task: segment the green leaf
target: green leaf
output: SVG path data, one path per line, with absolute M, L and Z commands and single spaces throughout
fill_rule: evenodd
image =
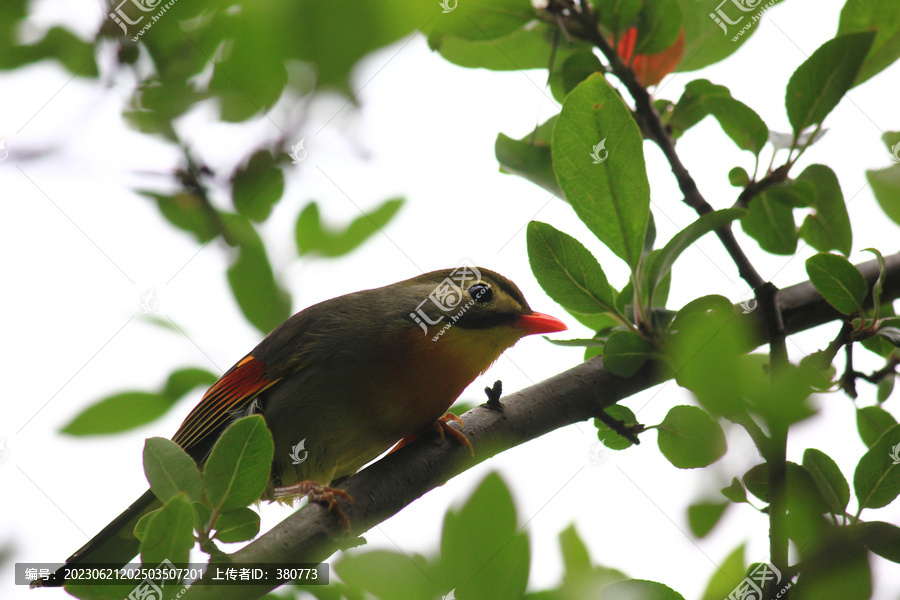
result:
M 487 476 L 460 510 L 449 510 L 445 515 L 441 547 L 441 553 L 446 580 L 455 584 L 458 597 L 479 600 L 520 599 L 524 593 L 528 578 L 530 553 L 527 533 L 518 531 L 516 513 L 512 497 L 506 485 L 496 473 Z
M 603 348 L 602 355 L 604 364 L 610 372 L 619 377 L 629 377 L 635 374 L 651 356 L 652 350 L 648 343 L 638 334 L 632 331 L 620 330 L 610 335 Z
M 215 525 L 216 532 L 214 537 L 223 542 L 229 543 L 250 540 L 258 534 L 260 527 L 260 517 L 256 512 L 246 507 L 242 507 L 236 509 L 227 511 L 219 515 L 216 520 Z
M 895 425 L 881 436 L 860 459 L 854 474 L 854 491 L 859 501 L 860 511 L 865 508 L 879 508 L 890 504 L 900 493 L 900 425 Z
M 796 225 L 793 216 L 793 209 L 781 188 L 773 187 L 762 192 L 757 196 L 751 199 L 748 205 L 749 212 L 741 221 L 742 228 L 746 234 L 755 239 L 763 250 L 774 254 L 791 255 L 796 251 L 798 236 Z
M 645 279 L 645 287 L 652 292 L 656 289 L 665 277 L 669 274 L 674 263 L 681 253 L 706 233 L 725 226 L 732 221 L 746 215 L 747 211 L 740 209 L 725 209 L 705 214 L 673 237 L 649 265 Z
M 534 10 L 529 0 L 470 0 L 466 2 L 450 2 L 449 5 L 454 6 L 449 12 L 445 10 L 431 21 L 432 28 L 430 35 L 446 35 L 471 40 L 491 40 L 511 33 L 535 18 Z
M 725 502 L 702 502 L 693 504 L 688 507 L 688 522 L 694 537 L 702 538 L 709 534 L 721 518 L 729 504 Z
M 819 253 L 809 258 L 806 262 L 806 269 L 812 283 L 826 301 L 833 307 L 840 312 L 848 315 L 863 312 L 863 303 L 868 292 L 866 282 L 859 270 L 846 259 L 836 255 L 824 253 Z
M 195 461 L 176 443 L 164 438 L 156 437 L 146 440 L 143 452 L 143 465 L 149 483 L 154 493 L 161 501 L 166 502 L 179 493 L 183 493 L 192 501 L 200 501 L 202 497 L 201 477 Z
M 287 293 L 278 285 L 268 259 L 267 253 L 262 241 L 251 224 L 237 216 L 229 222 L 229 227 L 240 241 L 237 256 L 227 271 L 228 280 L 235 298 L 244 316 L 260 331 L 266 334 L 290 316 L 290 299 Z
M 554 97 L 561 105 L 564 101 L 566 96 L 579 84 L 586 79 L 593 73 L 604 70 L 603 65 L 597 56 L 593 53 L 592 48 L 586 48 L 578 52 L 574 52 L 560 63 L 561 58 L 557 57 L 556 63 L 561 65 L 551 70 L 549 78 L 550 87 Z M 556 115 L 550 119 L 555 119 Z M 555 175 L 553 181 L 555 182 Z
M 627 30 L 638 15 L 642 6 L 642 0 L 597 0 L 594 3 L 594 10 L 600 24 L 611 31 L 616 38 Z
M 658 427 L 658 443 L 661 453 L 677 468 L 695 468 L 708 466 L 723 456 L 727 448 L 724 433 L 719 423 L 700 407 L 680 405 L 671 408 L 663 421 Z
M 699 79 L 686 84 L 684 92 L 672 112 L 669 123 L 676 138 L 695 125 L 708 115 L 712 115 L 719 123 L 724 132 L 732 139 L 739 148 L 751 151 L 757 156 L 768 140 L 769 130 L 758 114 L 743 103 L 733 98 L 727 87 L 714 84 L 705 79 Z
M 527 226 L 527 242 L 529 261 L 533 272 L 540 285 L 550 297 L 572 313 L 591 315 L 601 315 L 605 313 L 616 313 L 614 292 L 607 280 L 602 268 L 590 252 L 574 238 L 545 223 L 532 221 Z
M 302 256 L 309 253 L 327 257 L 336 257 L 345 255 L 357 248 L 377 232 L 381 231 L 402 207 L 404 199 L 389 199 L 376 208 L 357 218 L 340 232 L 327 227 L 321 222 L 317 202 L 312 202 L 304 208 L 297 220 L 295 232 L 298 254 Z
M 855 530 L 862 542 L 868 550 L 886 559 L 896 563 L 900 563 L 900 528 L 895 525 L 879 521 L 855 523 L 849 527 Z
M 895 62 L 900 56 L 900 6 L 892 0 L 846 0 L 841 12 L 837 35 L 842 35 L 858 32 L 877 31 L 876 36 L 853 85 L 859 85 Z
M 857 427 L 860 437 L 867 447 L 871 448 L 886 431 L 897 425 L 897 421 L 889 412 L 878 406 L 858 408 L 856 417 Z
M 261 415 L 254 415 L 240 419 L 226 429 L 214 446 L 204 468 L 203 475 L 203 484 L 205 493 L 213 508 L 223 511 L 244 507 L 259 499 L 265 489 L 270 473 L 274 449 L 271 435 Z
M 140 545 L 141 556 L 143 564 L 155 566 L 164 560 L 168 560 L 174 563 L 188 563 L 189 550 L 193 547 L 195 539 L 193 532 L 194 514 L 190 500 L 185 494 L 177 494 L 168 500 L 161 509 L 153 512 L 146 525 L 142 525 L 142 532 L 143 538 Z
M 732 186 L 739 187 L 746 187 L 750 182 L 750 177 L 746 170 L 742 167 L 733 167 L 728 174 L 729 182 Z
M 116 433 L 133 429 L 150 422 L 165 414 L 172 405 L 172 400 L 160 394 L 140 391 L 126 391 L 104 398 L 86 409 L 60 430 L 64 433 L 78 436 Z
M 746 490 L 740 480 L 736 477 L 734 477 L 730 485 L 721 489 L 721 492 L 726 498 L 735 503 L 740 503 L 747 502 Z
M 684 600 L 683 596 L 663 584 L 653 581 L 630 579 L 631 580 L 620 581 L 603 588 L 599 596 L 600 600 Z
M 761 0 L 751 0 L 739 3 L 726 2 L 718 4 L 688 0 L 679 0 L 682 10 L 685 33 L 685 50 L 678 71 L 694 71 L 718 62 L 726 58 L 741 47 L 759 28 L 754 19 L 760 19 L 768 9 L 768 3 Z M 782 0 L 776 0 L 776 5 Z
M 883 286 L 886 273 L 885 266 L 885 261 L 883 256 L 880 251 L 874 248 L 865 248 L 863 251 L 869 252 L 875 255 L 879 266 L 879 274 L 872 288 L 873 305 L 875 314 L 878 315 L 881 307 L 881 299 L 883 291 Z
M 274 157 L 269 151 L 261 150 L 253 154 L 249 159 L 246 165 L 238 168 L 232 176 L 232 202 L 238 212 L 253 221 L 260 222 L 265 221 L 269 216 L 274 206 L 280 199 L 284 191 L 284 176 Z
M 843 35 L 828 41 L 815 51 L 804 63 L 799 66 L 790 79 L 787 87 L 786 98 L 787 113 L 795 136 L 813 125 L 821 124 L 825 118 L 837 105 L 848 90 L 852 87 L 875 37 L 875 32 L 864 32 Z
M 718 565 L 709 581 L 701 600 L 721 600 L 728 597 L 735 589 L 735 582 L 743 581 L 746 570 L 744 561 L 745 545 L 741 544 Z
M 441 54 L 444 59 L 456 65 L 468 68 L 482 68 L 498 71 L 518 71 L 528 69 L 546 69 L 551 63 L 551 57 L 554 51 L 554 38 L 558 30 L 554 25 L 552 30 L 547 24 L 539 23 L 532 27 L 518 29 L 510 34 L 496 39 L 483 41 L 467 40 L 450 36 L 435 35 L 428 38 L 429 47 Z M 564 62 L 571 53 L 583 51 L 590 48 L 586 43 L 573 40 L 572 46 L 557 43 L 555 61 Z
M 900 164 L 894 164 L 888 167 L 877 170 L 866 170 L 867 179 L 874 195 L 884 213 L 895 223 L 900 224 Z
M 830 510 L 834 514 L 841 515 L 845 512 L 849 499 L 849 485 L 836 464 L 828 455 L 816 449 L 808 448 L 804 452 L 802 465 L 811 475 Z
M 208 388 L 218 380 L 218 377 L 212 373 L 203 369 L 195 368 L 185 368 L 173 372 L 169 377 L 161 394 L 170 399 L 173 403 L 188 394 L 196 388 Z
M 539 126 L 532 132 L 520 140 L 515 140 L 501 133 L 499 134 L 495 143 L 495 154 L 500 166 L 501 172 L 518 175 L 556 195 L 563 197 L 553 169 L 550 142 L 557 116 L 555 115 Z
M 411 557 L 403 553 L 385 550 L 372 550 L 361 553 L 344 553 L 334 567 L 342 581 L 358 591 L 358 597 L 404 600 L 411 600 L 440 597 L 442 591 L 446 593 L 446 589 L 441 590 L 438 585 L 430 576 L 428 567 L 420 556 Z M 367 592 L 364 597 L 362 592 Z
M 200 198 L 194 195 L 182 192 L 171 195 L 160 194 L 148 191 L 138 191 L 141 195 L 154 199 L 162 215 L 174 226 L 193 235 L 198 243 L 205 243 L 213 239 L 222 231 L 215 211 L 210 209 Z
M 594 425 L 597 429 L 598 439 L 608 448 L 616 450 L 621 450 L 632 446 L 633 443 L 608 427 L 602 420 L 594 418 Z M 619 404 L 615 404 L 604 409 L 607 415 L 622 422 L 625 427 L 633 427 L 637 422 L 635 414 L 629 408 Z
M 808 566 L 801 571 L 792 587 L 790 596 L 792 600 L 816 600 L 820 599 L 867 600 L 872 597 L 872 575 L 866 550 L 862 545 L 853 540 L 840 528 L 833 528 L 838 530 L 827 544 L 820 541 L 810 547 L 810 556 L 803 561 Z
M 852 243 L 852 231 L 842 192 L 836 174 L 826 165 L 811 165 L 802 172 L 798 179 L 810 182 L 815 190 L 815 198 L 812 204 L 813 212 L 806 217 L 799 230 L 800 236 L 811 246 L 817 250 L 825 252 L 835 250 L 846 256 L 850 254 Z
M 676 41 L 681 30 L 681 11 L 677 0 L 643 0 L 636 23 L 637 38 L 633 55 L 646 55 L 659 53 L 671 47 Z
M 650 193 L 644 161 L 641 134 L 631 115 L 631 111 L 601 74 L 594 74 L 576 87 L 567 97 L 553 132 L 552 147 L 553 166 L 562 189 L 579 217 L 603 243 L 635 269 L 641 257 L 649 216 Z

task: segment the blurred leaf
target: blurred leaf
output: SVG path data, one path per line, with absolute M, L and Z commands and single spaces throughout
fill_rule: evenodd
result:
M 742 483 L 737 477 L 733 477 L 731 485 L 721 489 L 721 493 L 728 499 L 733 502 L 738 503 L 747 502 L 746 492 Z
M 421 557 L 410 557 L 404 553 L 385 550 L 371 550 L 358 553 L 344 553 L 335 566 L 335 570 L 343 582 L 358 590 L 367 592 L 376 598 L 404 600 L 439 597 L 441 591 L 438 586 L 429 576 L 427 567 Z
M 600 419 L 595 418 L 593 422 L 597 430 L 598 439 L 608 448 L 616 450 L 621 450 L 631 447 L 633 443 L 610 428 Z M 626 428 L 634 426 L 637 422 L 636 416 L 628 407 L 618 404 L 615 404 L 603 410 L 608 416 L 621 421 Z
M 291 315 L 290 297 L 277 283 L 263 243 L 253 226 L 241 216 L 235 215 L 228 223 L 229 230 L 240 241 L 236 258 L 228 268 L 227 273 L 229 283 L 235 298 L 243 314 L 260 332 L 267 334 Z
M 260 222 L 265 221 L 269 216 L 274 206 L 280 199 L 284 191 L 284 176 L 273 155 L 266 150 L 260 150 L 251 155 L 245 166 L 238 168 L 232 176 L 232 202 L 238 212 L 253 221 Z
M 890 504 L 900 493 L 900 425 L 895 425 L 881 436 L 860 459 L 854 474 L 854 491 L 859 501 L 860 511 L 865 508 L 879 508 Z
M 579 217 L 599 239 L 634 269 L 641 257 L 649 215 L 650 192 L 642 150 L 642 137 L 629 109 L 601 74 L 593 74 L 567 96 L 554 130 L 552 144 L 553 164 L 559 183 Z M 593 156 L 607 158 L 595 165 Z M 598 146 L 605 143 L 605 149 Z
M 746 234 L 755 239 L 763 250 L 774 254 L 791 255 L 796 251 L 797 241 L 799 236 L 793 216 L 793 209 L 787 198 L 784 188 L 772 187 L 762 192 L 757 196 L 751 199 L 748 205 L 749 212 L 741 221 L 742 228 Z
M 273 452 L 272 437 L 261 415 L 254 415 L 240 419 L 226 429 L 216 442 L 204 467 L 203 474 L 203 485 L 205 493 L 212 507 L 221 511 L 244 507 L 259 499 L 265 489 L 270 474 Z
M 762 0 L 750 0 L 739 3 L 725 2 L 717 5 L 695 0 L 680 0 L 686 39 L 684 57 L 677 70 L 682 71 L 694 71 L 721 61 L 739 49 L 759 28 L 753 24 L 752 18 L 761 16 L 767 1 L 764 5 Z M 782 0 L 776 0 L 776 5 Z
M 194 513 L 190 501 L 185 494 L 179 493 L 168 500 L 161 509 L 153 512 L 152 516 L 143 528 L 143 536 L 140 547 L 142 561 L 145 566 L 155 566 L 165 560 L 179 564 L 188 563 L 189 550 L 193 547 L 195 539 L 193 533 Z
M 842 7 L 837 35 L 841 35 L 858 32 L 876 31 L 877 34 L 853 84 L 858 85 L 872 77 L 892 64 L 900 57 L 900 6 L 892 0 L 847 0 Z
M 340 232 L 327 227 L 321 221 L 317 202 L 312 202 L 305 207 L 299 216 L 296 225 L 296 238 L 298 255 L 314 254 L 326 257 L 336 257 L 345 255 L 357 248 L 387 225 L 403 205 L 404 198 L 389 199 L 373 210 L 358 217 Z
M 866 548 L 849 538 L 849 532 L 841 531 L 846 528 L 832 528 L 836 534 L 825 543 L 821 540 L 816 544 L 810 546 L 810 555 L 791 590 L 791 600 L 812 600 L 838 598 L 842 600 L 868 600 L 872 594 L 871 573 Z
M 611 584 L 603 589 L 600 595 L 600 600 L 684 600 L 683 596 L 663 584 L 653 581 L 630 579 Z
M 107 397 L 88 407 L 62 428 L 61 432 L 71 435 L 91 435 L 116 433 L 132 429 L 150 422 L 165 414 L 174 402 L 161 394 L 141 391 L 126 391 Z
M 550 297 L 572 313 L 595 315 L 616 312 L 614 306 L 615 301 L 614 294 L 600 265 L 589 251 L 573 237 L 559 231 L 549 224 L 533 221 L 527 226 L 527 241 L 529 260 L 536 279 Z
M 732 186 L 739 187 L 745 187 L 750 183 L 750 179 L 749 175 L 745 169 L 741 167 L 733 167 L 728 174 L 729 182 Z
M 495 154 L 500 166 L 501 172 L 518 175 L 556 195 L 564 199 L 553 169 L 550 142 L 557 116 L 555 115 L 520 140 L 515 140 L 499 132 L 495 145 Z
M 455 593 L 461 598 L 480 600 L 520 599 L 524 593 L 528 578 L 530 554 L 528 534 L 518 531 L 515 507 L 508 488 L 496 473 L 487 476 L 460 510 L 449 510 L 445 516 L 441 546 L 442 562 L 447 581 L 459 582 Z
M 170 399 L 174 402 L 180 399 L 198 387 L 206 389 L 218 380 L 218 377 L 212 373 L 203 369 L 195 368 L 184 368 L 173 372 L 169 377 L 162 391 L 162 395 Z
M 849 502 L 849 485 L 834 461 L 825 453 L 813 448 L 807 448 L 803 456 L 803 467 L 809 472 L 832 513 L 842 516 Z
M 216 237 L 221 231 L 217 214 L 206 206 L 201 199 L 193 195 L 181 192 L 171 195 L 158 194 L 150 191 L 138 191 L 142 195 L 156 200 L 158 208 L 163 215 L 172 225 L 193 235 L 199 243 L 205 243 Z
M 875 37 L 875 32 L 866 32 L 839 36 L 826 42 L 795 70 L 787 86 L 786 99 L 787 112 L 795 137 L 811 126 L 821 124 L 825 118 L 837 105 L 845 94 L 852 86 L 857 76 Z
M 722 600 L 732 594 L 736 589 L 735 582 L 743 581 L 746 571 L 744 560 L 745 544 L 741 544 L 718 565 L 709 581 L 701 600 Z
M 454 7 L 450 11 L 446 11 L 431 21 L 431 35 L 439 34 L 480 41 L 494 39 L 509 34 L 536 18 L 534 10 L 529 0 L 472 0 L 457 3 L 451 0 L 447 4 Z
M 850 254 L 852 243 L 852 232 L 849 218 L 840 186 L 834 171 L 824 165 L 811 165 L 802 172 L 798 179 L 804 181 L 809 181 L 815 189 L 815 199 L 812 206 L 814 211 L 806 217 L 799 230 L 800 236 L 811 246 L 817 250 L 825 252 L 835 250 L 846 256 Z
M 604 344 L 602 355 L 604 364 L 611 373 L 619 377 L 629 377 L 635 374 L 651 356 L 652 350 L 648 343 L 638 334 L 632 331 L 621 330 L 613 333 Z
M 224 512 L 217 517 L 215 524 L 216 532 L 214 538 L 223 542 L 230 543 L 250 540 L 258 534 L 260 527 L 260 517 L 256 512 L 246 507 L 242 507 Z
M 575 87 L 594 73 L 603 71 L 604 67 L 598 57 L 593 53 L 592 48 L 587 48 L 581 51 L 573 53 L 563 60 L 557 56 L 556 61 L 560 66 L 550 71 L 549 82 L 553 96 L 560 104 L 564 102 L 565 98 Z M 549 135 L 546 142 L 549 149 Z M 555 121 L 555 116 L 550 118 Z M 553 181 L 555 182 L 555 175 Z
M 719 459 L 725 454 L 727 446 L 721 426 L 704 410 L 695 406 L 682 405 L 671 408 L 658 428 L 658 443 L 661 453 L 677 468 L 692 468 L 705 467 Z
M 865 280 L 857 268 L 844 258 L 836 255 L 825 253 L 819 253 L 809 258 L 806 262 L 806 269 L 812 283 L 826 301 L 838 311 L 848 315 L 863 311 L 863 302 L 868 292 Z
M 895 164 L 878 170 L 866 170 L 866 177 L 878 203 L 886 215 L 896 224 L 900 224 L 900 164 Z
M 884 432 L 897 425 L 897 421 L 889 412 L 878 406 L 867 407 L 859 408 L 856 415 L 857 427 L 860 437 L 865 445 L 870 448 L 875 444 Z
M 172 441 L 164 438 L 156 437 L 146 440 L 143 452 L 143 464 L 147 479 L 154 493 L 162 502 L 166 502 L 180 493 L 184 494 L 192 501 L 197 502 L 201 500 L 202 496 L 201 476 L 196 463 L 179 445 Z
M 895 525 L 879 521 L 854 523 L 850 528 L 855 529 L 858 536 L 867 549 L 881 557 L 896 563 L 900 563 L 900 528 Z
M 559 534 L 560 543 L 565 571 L 563 576 L 562 597 L 567 599 L 572 598 L 595 598 L 603 588 L 611 583 L 627 578 L 624 574 L 617 570 L 593 565 L 586 546 L 578 534 L 573 524 Z
M 688 506 L 688 522 L 694 537 L 702 538 L 709 534 L 721 518 L 729 504 L 725 502 L 700 502 Z
M 611 31 L 615 37 L 619 37 L 619 35 L 629 28 L 640 12 L 642 5 L 642 0 L 596 0 L 594 3 L 594 10 L 600 24 Z
M 682 24 L 680 7 L 677 0 L 643 0 L 636 22 L 637 36 L 634 53 L 638 55 L 647 55 L 659 53 L 671 47 L 678 39 Z
M 470 68 L 482 68 L 499 71 L 518 71 L 526 69 L 545 69 L 549 67 L 554 49 L 554 38 L 557 30 L 543 23 L 539 23 L 532 27 L 518 29 L 508 35 L 496 39 L 483 41 L 467 40 L 455 37 L 436 35 L 429 37 L 428 42 L 430 47 L 440 53 L 444 59 L 459 66 Z M 571 47 L 567 44 L 557 44 L 555 61 L 562 63 L 572 53 L 591 49 L 586 43 L 575 40 Z

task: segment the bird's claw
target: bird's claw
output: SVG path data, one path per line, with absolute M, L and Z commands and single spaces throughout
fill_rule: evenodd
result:
M 346 515 L 337 503 L 337 497 L 343 498 L 351 504 L 355 503 L 354 499 L 344 490 L 326 486 L 314 481 L 303 481 L 287 486 L 275 487 L 273 495 L 275 500 L 292 496 L 306 496 L 309 502 L 315 502 L 325 505 L 329 511 L 334 513 L 341 523 L 345 531 L 350 532 L 350 522 Z

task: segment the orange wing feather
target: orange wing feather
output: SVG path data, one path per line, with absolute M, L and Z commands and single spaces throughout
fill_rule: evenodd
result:
M 196 445 L 207 435 L 227 422 L 231 414 L 247 407 L 263 391 L 276 383 L 278 379 L 271 381 L 266 377 L 266 363 L 248 355 L 229 370 L 206 392 L 201 401 L 189 414 L 172 439 L 186 450 Z

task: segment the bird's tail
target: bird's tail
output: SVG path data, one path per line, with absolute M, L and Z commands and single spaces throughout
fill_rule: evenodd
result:
M 128 508 L 105 527 L 94 537 L 67 559 L 65 566 L 58 569 L 49 580 L 41 580 L 35 583 L 42 586 L 61 586 L 65 584 L 65 568 L 75 565 L 92 564 L 102 564 L 118 568 L 128 563 L 139 552 L 140 542 L 133 534 L 134 527 L 140 518 L 149 512 L 162 506 L 152 491 L 148 490 Z

